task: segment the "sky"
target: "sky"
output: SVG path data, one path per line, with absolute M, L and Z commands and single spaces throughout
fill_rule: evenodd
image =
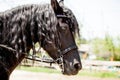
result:
M 105 34 L 107 33 L 114 37 L 119 36 L 120 36 L 120 0 L 64 0 L 64 2 L 65 6 L 66 6 L 72 10 L 75 15 L 80 26 L 80 32 L 82 37 L 86 39 L 90 39 L 98 37 L 99 38 L 104 38 Z M 5 11 L 5 10 L 10 9 L 19 5 L 28 4 L 37 4 L 50 3 L 50 0 L 0 0 L 0 12 Z M 82 27 L 81 25 L 82 23 Z

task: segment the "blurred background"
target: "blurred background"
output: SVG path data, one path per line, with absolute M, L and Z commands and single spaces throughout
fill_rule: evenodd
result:
M 80 35 L 81 35 L 80 39 L 76 37 L 76 41 L 79 48 L 80 58 L 81 56 L 83 66 L 83 70 L 77 75 L 79 76 L 83 76 L 96 77 L 100 79 L 92 79 L 85 77 L 88 80 L 107 80 L 108 77 L 108 80 L 119 80 L 120 78 L 120 21 L 120 0 L 64 0 L 64 2 L 65 6 L 71 9 L 75 15 L 79 24 L 80 30 Z M 33 66 L 32 68 L 30 67 L 20 67 L 17 69 L 32 71 L 36 70 L 34 71 L 44 72 L 45 70 L 48 72 L 55 72 L 55 74 L 58 74 L 60 72 L 59 69 L 56 64 L 54 64 L 51 66 L 48 64 L 43 63 L 39 62 L 35 62 L 27 60 L 22 60 L 24 61 L 20 64 L 22 65 Z M 50 3 L 50 0 L 0 0 L 0 12 L 2 12 L 9 9 L 14 8 L 14 7 L 26 4 L 39 4 Z M 45 51 L 42 51 L 42 56 L 41 54 L 39 55 L 38 56 L 46 58 L 50 58 L 46 53 Z M 36 66 L 40 66 L 42 67 L 41 69 L 33 68 Z M 48 67 L 52 69 L 52 70 L 44 69 L 43 67 Z M 53 69 L 55 69 L 59 71 L 59 72 L 54 71 Z M 75 78 L 74 80 L 81 80 L 76 78 Z M 36 46 L 38 46 L 37 43 Z M 55 79 L 58 80 L 60 79 Z

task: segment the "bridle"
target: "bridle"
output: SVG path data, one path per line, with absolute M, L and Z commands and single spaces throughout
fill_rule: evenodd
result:
M 58 52 L 60 56 L 55 60 L 53 61 L 59 64 L 61 66 L 63 67 L 61 67 L 63 70 L 64 72 L 64 55 L 65 55 L 69 52 L 73 50 L 78 49 L 76 45 L 69 47 L 63 50 L 58 50 Z
M 77 46 L 74 45 L 74 46 L 69 47 L 61 51 L 62 50 L 58 50 L 58 52 L 60 55 L 55 61 L 54 59 L 55 63 L 59 63 L 58 64 L 62 70 L 63 73 L 65 69 L 64 64 L 64 55 L 65 55 L 69 52 L 73 50 L 78 49 Z

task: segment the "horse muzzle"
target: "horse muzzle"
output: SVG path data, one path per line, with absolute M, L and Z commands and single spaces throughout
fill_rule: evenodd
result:
M 74 75 L 78 74 L 78 73 L 82 68 L 82 67 L 81 63 L 77 62 L 72 65 L 70 64 L 66 64 L 62 65 L 62 73 L 65 75 Z

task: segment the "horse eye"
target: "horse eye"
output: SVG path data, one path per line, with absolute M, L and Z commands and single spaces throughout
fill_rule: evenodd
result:
M 68 21 L 65 19 L 62 20 L 63 23 L 67 23 Z
M 66 32 L 67 28 L 68 25 L 67 24 L 63 24 L 62 29 L 63 30 L 65 30 Z
M 66 31 L 67 30 L 69 25 L 68 21 L 64 18 L 59 21 L 61 21 L 60 24 L 61 29 Z

